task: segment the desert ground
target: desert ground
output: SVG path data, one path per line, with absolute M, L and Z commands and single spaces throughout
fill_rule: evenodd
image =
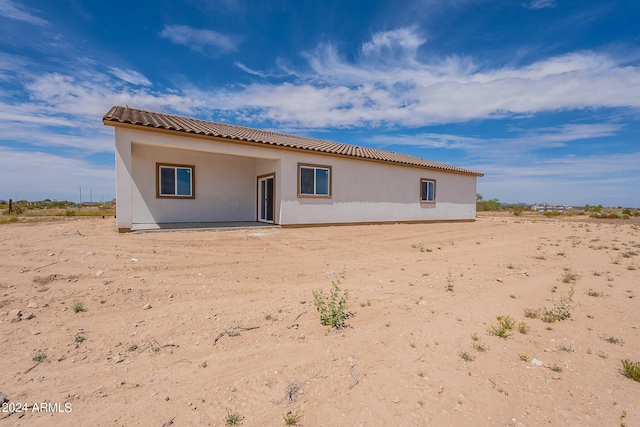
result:
M 317 426 L 537 426 L 640 426 L 640 383 L 623 375 L 621 359 L 640 360 L 640 223 L 637 218 L 615 220 L 502 214 L 479 215 L 476 222 L 328 227 L 296 229 L 268 228 L 156 232 L 117 234 L 114 218 L 71 218 L 0 225 L 0 393 L 7 399 L 0 414 L 0 425 L 29 426 L 180 426 L 213 425 L 273 426 L 292 425 Z M 348 292 L 345 326 L 338 329 L 322 325 L 314 303 L 314 290 L 328 296 L 334 284 Z M 498 317 L 515 324 L 497 337 Z M 561 321 L 548 316 L 560 311 L 569 316 Z

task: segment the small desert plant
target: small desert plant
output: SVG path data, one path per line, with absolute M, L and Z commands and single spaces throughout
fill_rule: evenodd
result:
M 627 377 L 640 382 L 640 362 L 634 362 L 628 359 L 621 360 L 623 369 L 622 368 L 622 373 L 627 376 Z
M 611 336 L 607 337 L 605 336 L 600 337 L 607 342 L 611 343 L 612 344 L 620 345 L 620 346 L 624 345 L 624 341 L 620 338 L 615 337 Z
M 474 349 L 479 352 L 486 352 L 489 348 L 489 347 L 482 343 L 478 342 L 477 342 L 473 344 Z
M 137 350 L 138 349 L 138 345 L 137 344 L 133 344 L 129 346 L 128 350 L 129 352 L 133 352 Z
M 620 421 L 620 427 L 627 427 L 627 425 L 624 420 L 627 416 L 627 411 L 625 410 L 624 409 L 619 417 Z
M 524 322 L 520 321 L 519 323 L 518 321 L 518 331 L 522 334 L 526 334 L 530 331 L 530 327 Z
M 41 351 L 39 351 L 34 355 L 32 359 L 35 362 L 39 362 L 37 363 L 44 361 L 47 357 L 45 353 Z
M 516 321 L 511 316 L 507 314 L 508 315 L 497 316 L 498 325 L 492 325 L 486 330 L 492 335 L 497 336 L 501 338 L 506 339 L 511 335 L 511 330 L 516 326 Z
M 561 345 L 556 348 L 560 351 L 564 351 L 569 353 L 574 352 L 573 346 L 572 346 Z
M 474 356 L 466 351 L 461 351 L 459 354 L 460 357 L 467 362 L 471 362 L 471 361 L 475 360 L 475 356 Z
M 473 333 L 472 335 L 471 333 L 471 339 L 475 342 L 479 341 L 480 339 L 477 333 Z
M 570 318 L 573 307 L 573 298 L 574 290 L 573 285 L 568 293 L 562 296 L 558 302 L 556 302 L 552 308 L 543 310 L 542 316 L 541 317 L 544 322 L 548 323 L 552 323 Z
M 289 412 L 283 415 L 284 423 L 287 426 L 300 426 L 301 424 L 301 416 L 295 412 Z
M 75 341 L 76 343 L 80 343 L 86 340 L 86 338 L 85 336 L 81 334 L 77 334 L 75 337 Z
M 579 276 L 570 269 L 565 269 L 561 278 L 561 282 L 571 284 L 569 283 L 574 283 L 578 280 Z
M 232 426 L 237 426 L 241 424 L 244 417 L 238 412 L 232 412 L 228 409 L 228 413 L 225 419 L 225 426 L 229 427 Z
M 524 311 L 524 316 L 528 318 L 538 318 L 540 315 L 540 309 L 525 308 Z
M 451 274 L 452 273 L 448 273 L 447 278 L 447 285 L 445 288 L 447 291 L 452 292 L 454 291 L 454 287 L 453 278 Z
M 82 302 L 77 302 L 73 304 L 72 309 L 74 313 L 78 313 L 84 311 L 84 303 Z
M 555 364 L 553 366 L 549 367 L 549 369 L 555 372 L 556 372 L 560 373 L 564 371 L 563 370 L 559 365 Z
M 417 244 L 412 244 L 411 248 L 417 249 L 421 252 L 432 252 L 432 249 L 430 248 L 425 248 L 423 244 L 421 243 Z
M 521 361 L 527 362 L 530 361 L 530 358 L 527 353 L 519 353 L 518 355 Z
M 603 296 L 603 293 L 596 291 L 592 289 L 590 289 L 587 291 L 587 295 L 593 297 L 599 297 Z
M 323 325 L 330 326 L 339 329 L 345 326 L 344 321 L 347 317 L 348 313 L 346 311 L 347 307 L 348 291 L 341 291 L 340 287 L 341 279 L 345 277 L 342 274 L 340 277 L 332 282 L 332 287 L 329 298 L 321 291 L 313 291 L 314 301 L 317 310 L 320 314 L 320 320 Z

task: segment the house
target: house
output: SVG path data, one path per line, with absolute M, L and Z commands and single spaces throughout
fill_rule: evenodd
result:
M 558 212 L 562 213 L 570 209 L 571 209 L 571 207 L 566 205 L 556 205 L 544 203 L 543 204 L 533 205 L 532 210 L 536 211 L 536 210 L 541 213 L 548 212 Z
M 441 221 L 471 221 L 475 219 L 476 179 L 484 174 L 399 153 L 171 115 L 118 106 L 113 106 L 102 119 L 104 124 L 115 128 L 117 227 L 122 232 L 134 230 L 170 227 L 176 223 L 263 222 L 284 226 Z

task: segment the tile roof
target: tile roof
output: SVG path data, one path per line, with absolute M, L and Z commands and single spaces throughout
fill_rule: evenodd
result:
M 315 152 L 346 156 L 428 168 L 478 176 L 484 176 L 481 173 L 404 154 L 305 137 L 285 134 L 239 126 L 141 110 L 128 107 L 114 106 L 102 117 L 105 125 L 129 124 L 152 128 L 233 140 L 243 141 Z

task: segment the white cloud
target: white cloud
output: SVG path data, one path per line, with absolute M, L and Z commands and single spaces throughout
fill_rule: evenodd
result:
M 524 6 L 530 9 L 540 9 L 544 8 L 555 7 L 556 6 L 555 1 L 556 0 L 530 0 L 532 1 Z
M 417 50 L 422 45 L 427 41 L 412 28 L 401 28 L 396 30 L 380 32 L 373 35 L 371 41 L 363 43 L 361 49 L 362 55 L 368 59 L 388 61 L 393 58 L 410 61 L 415 59 Z
M 108 67 L 112 74 L 124 81 L 136 85 L 151 86 L 152 84 L 144 75 L 136 71 L 132 70 L 124 70 L 114 67 Z
M 362 57 L 355 61 L 345 60 L 332 45 L 321 45 L 314 51 L 305 53 L 311 72 L 294 71 L 289 75 L 296 80 L 281 84 L 255 83 L 246 86 L 222 89 L 211 93 L 193 93 L 190 97 L 212 100 L 211 108 L 229 111 L 240 116 L 249 114 L 288 125 L 313 128 L 393 125 L 415 127 L 437 124 L 466 122 L 471 120 L 521 116 L 544 112 L 615 107 L 640 107 L 640 69 L 606 54 L 594 52 L 580 52 L 543 59 L 523 66 L 512 65 L 500 68 L 481 68 L 470 58 L 460 56 L 420 59 L 417 50 L 424 39 L 411 28 L 376 34 L 362 46 Z M 244 70 L 259 75 L 257 70 Z
M 470 158 L 504 162 L 504 158 L 509 158 L 510 162 L 516 162 L 522 158 L 530 160 L 537 150 L 565 147 L 574 143 L 581 143 L 589 139 L 613 136 L 621 129 L 621 125 L 604 123 L 596 124 L 569 124 L 551 128 L 531 129 L 513 129 L 512 132 L 517 135 L 511 138 L 484 138 L 464 136 L 449 134 L 427 133 L 386 135 L 380 134 L 372 136 L 369 141 L 384 148 L 392 146 L 408 146 L 429 149 L 453 149 L 465 151 Z
M 0 16 L 4 16 L 9 18 L 37 25 L 46 25 L 47 21 L 37 16 L 29 10 L 23 6 L 15 3 L 11 0 L 0 0 Z
M 197 29 L 183 25 L 167 25 L 160 33 L 161 37 L 170 39 L 175 44 L 184 45 L 195 51 L 203 53 L 228 53 L 236 51 L 240 42 L 240 38 L 225 35 L 216 31 L 204 29 Z

